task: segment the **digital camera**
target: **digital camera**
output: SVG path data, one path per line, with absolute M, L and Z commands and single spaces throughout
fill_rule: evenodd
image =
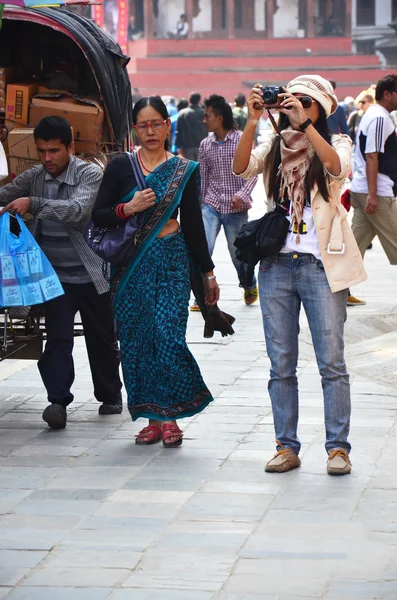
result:
M 283 88 L 279 86 L 266 86 L 262 88 L 262 95 L 265 105 L 277 105 L 279 102 L 278 95 L 284 92 Z
M 262 96 L 265 106 L 274 108 L 279 107 L 279 100 L 278 95 L 286 92 L 282 87 L 278 86 L 263 86 L 262 89 Z M 305 109 L 312 107 L 312 98 L 308 96 L 302 96 L 298 98 Z

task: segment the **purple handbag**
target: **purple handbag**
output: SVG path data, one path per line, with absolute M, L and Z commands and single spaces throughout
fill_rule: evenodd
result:
M 133 257 L 135 250 L 135 240 L 143 224 L 144 218 L 143 213 L 139 213 L 125 220 L 126 221 L 113 228 L 103 228 L 96 226 L 91 217 L 84 229 L 83 235 L 86 242 L 91 249 L 106 262 L 110 263 L 117 268 L 126 265 Z M 130 160 L 131 164 L 138 186 L 141 191 L 147 188 L 142 171 L 137 163 L 135 153 L 126 153 Z

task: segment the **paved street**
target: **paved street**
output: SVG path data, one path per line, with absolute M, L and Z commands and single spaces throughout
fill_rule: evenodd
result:
M 76 341 L 77 376 L 66 431 L 49 431 L 40 417 L 47 400 L 34 362 L 10 360 L 0 363 L 0 599 L 15 600 L 213 600 L 396 600 L 397 596 L 397 268 L 390 267 L 377 241 L 365 259 L 369 280 L 352 291 L 368 301 L 365 307 L 349 308 L 346 337 L 348 365 L 351 374 L 353 405 L 351 430 L 353 475 L 335 479 L 327 476 L 321 387 L 306 323 L 302 320 L 300 370 L 301 405 L 299 433 L 303 443 L 301 468 L 282 475 L 264 473 L 264 465 L 275 449 L 270 403 L 267 391 L 268 367 L 259 306 L 245 307 L 221 238 L 215 255 L 222 296 L 221 308 L 236 316 L 236 336 L 204 341 L 201 315 L 191 314 L 188 339 L 216 400 L 204 413 L 182 423 L 186 436 L 181 449 L 163 449 L 161 445 L 137 447 L 133 439 L 143 422 L 132 424 L 126 410 L 121 416 L 99 417 L 93 396 L 88 363 L 82 339 Z

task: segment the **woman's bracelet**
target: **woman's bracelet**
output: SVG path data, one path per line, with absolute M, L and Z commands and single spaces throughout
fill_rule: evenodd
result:
M 208 281 L 211 280 L 216 280 L 216 276 L 215 275 L 211 275 L 211 276 L 204 277 L 204 280 Z
M 115 207 L 115 212 L 116 216 L 122 219 L 125 219 L 129 217 L 124 214 L 124 205 L 122 202 Z

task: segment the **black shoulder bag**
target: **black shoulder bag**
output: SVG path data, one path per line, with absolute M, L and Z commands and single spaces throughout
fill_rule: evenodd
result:
M 240 274 L 240 279 L 245 288 L 249 288 L 252 284 L 255 266 L 258 262 L 264 258 L 278 254 L 284 245 L 290 224 L 289 220 L 286 217 L 285 209 L 280 205 L 276 205 L 274 210 L 265 214 L 262 218 L 255 220 L 249 222 L 242 227 L 234 243 L 236 249 L 236 258 L 241 261 Z

